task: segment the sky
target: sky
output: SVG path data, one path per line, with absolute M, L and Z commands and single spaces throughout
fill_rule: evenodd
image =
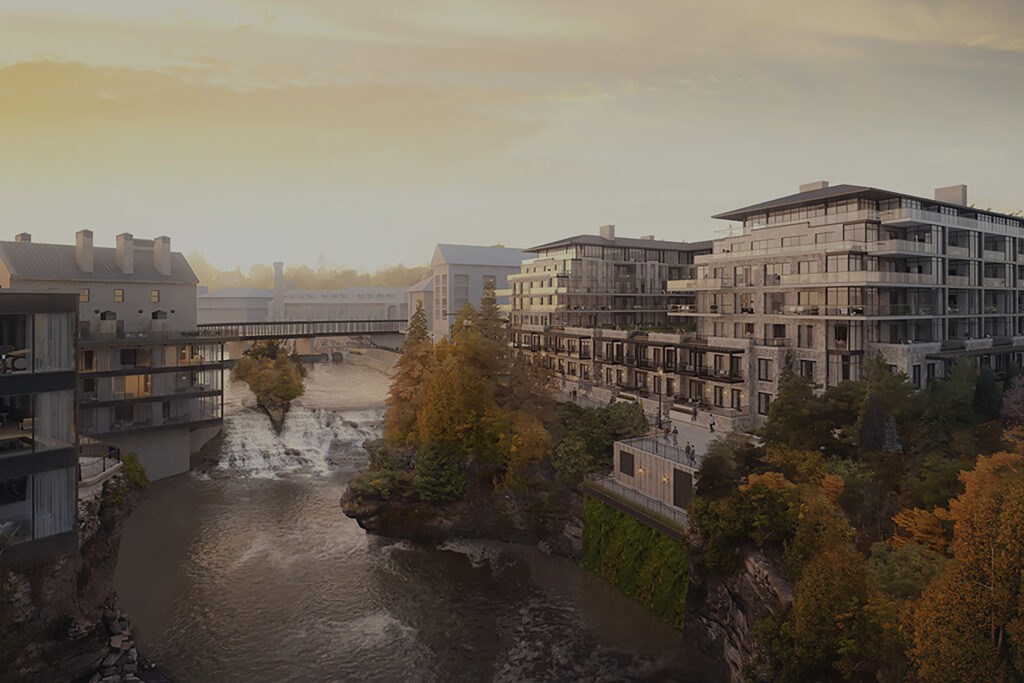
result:
M 1017 0 L 719 0 L 713 3 L 690 0 L 416 0 L 145 0 L 0 0 L 0 239 L 28 230 L 36 241 L 71 243 L 78 229 L 91 228 L 98 246 L 113 246 L 115 234 L 170 235 L 175 251 L 200 252 L 223 269 L 277 261 L 374 269 L 396 263 L 425 264 L 438 242 L 528 247 L 614 223 L 618 235 L 693 241 L 718 236 L 728 225 L 710 215 L 795 192 L 799 184 L 823 179 L 931 196 L 934 187 L 965 183 L 976 206 L 1009 212 L 1024 208 L 1024 2 Z

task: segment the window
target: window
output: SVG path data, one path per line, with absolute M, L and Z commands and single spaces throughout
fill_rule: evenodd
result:
M 758 379 L 761 381 L 772 381 L 772 370 L 771 366 L 772 360 L 764 358 L 758 358 Z
M 724 391 L 723 387 L 719 386 L 713 386 L 713 399 L 715 407 L 723 407 L 724 403 Z
M 81 302 L 90 302 L 90 290 L 87 288 L 80 289 L 79 300 Z
M 114 302 L 119 303 L 124 303 L 124 289 L 115 289 L 113 297 Z
M 914 364 L 912 367 L 912 382 L 916 388 L 920 388 L 921 384 L 921 368 L 920 364 Z
M 634 458 L 632 453 L 622 450 L 619 455 L 619 471 L 624 474 L 630 476 L 634 476 Z
M 771 397 L 770 393 L 758 392 L 758 413 L 762 415 L 767 415 L 769 412 Z
M 814 375 L 815 362 L 811 360 L 801 360 L 799 368 L 801 376 L 813 381 Z
M 150 301 L 153 303 L 159 303 L 160 299 L 160 293 L 158 289 L 153 289 L 150 293 Z
M 741 390 L 737 389 L 731 389 L 731 400 L 730 407 L 737 410 L 741 410 L 741 399 L 742 395 Z

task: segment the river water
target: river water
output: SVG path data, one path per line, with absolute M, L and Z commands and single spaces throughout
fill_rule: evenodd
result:
M 366 462 L 359 444 L 379 434 L 387 377 L 370 368 L 353 364 L 316 367 L 308 382 L 309 391 L 289 413 L 283 433 L 276 436 L 244 387 L 229 388 L 220 468 L 205 474 L 192 473 L 152 484 L 149 496 L 129 519 L 122 542 L 115 581 L 122 608 L 131 616 L 140 650 L 184 681 L 324 681 L 715 680 L 717 669 L 694 651 L 678 632 L 570 561 L 544 555 L 532 547 L 481 541 L 451 541 L 436 547 L 368 535 L 339 509 L 346 483 Z

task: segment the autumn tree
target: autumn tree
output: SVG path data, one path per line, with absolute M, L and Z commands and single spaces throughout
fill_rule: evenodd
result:
M 974 469 L 963 474 L 964 492 L 950 502 L 948 514 L 954 525 L 953 558 L 939 577 L 926 587 L 914 615 L 913 658 L 923 681 L 969 680 L 984 681 L 1018 680 L 1024 677 L 1024 538 L 1024 457 L 1019 442 L 1014 453 L 1003 452 L 979 459 Z
M 391 384 L 387 401 L 388 409 L 385 432 L 388 442 L 395 445 L 407 443 L 414 426 L 433 361 L 433 348 L 428 329 L 427 318 L 421 302 L 417 302 L 417 307 L 411 319 L 405 342 L 402 347 L 402 352 L 396 364 L 396 372 Z

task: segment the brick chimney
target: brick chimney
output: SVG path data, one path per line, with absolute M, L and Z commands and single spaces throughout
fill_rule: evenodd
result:
M 158 273 L 165 276 L 171 276 L 171 253 L 170 238 L 166 236 L 161 236 L 154 239 L 154 266 Z
M 26 232 L 22 232 L 15 236 L 15 241 L 20 242 L 31 243 L 31 234 Z
M 93 272 L 94 268 L 93 243 L 93 234 L 91 230 L 84 229 L 76 232 L 76 263 L 81 271 L 89 273 Z
M 119 269 L 122 273 L 129 274 L 134 273 L 134 240 L 131 233 L 123 233 L 116 236 L 116 262 Z
M 606 225 L 599 228 L 599 235 L 603 238 L 611 240 L 615 240 L 615 225 Z

